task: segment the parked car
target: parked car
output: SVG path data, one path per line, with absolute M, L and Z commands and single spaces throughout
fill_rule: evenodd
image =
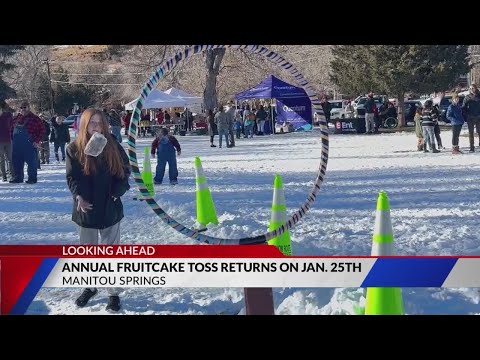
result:
M 74 122 L 78 119 L 79 119 L 81 115 L 69 115 L 69 116 L 65 118 L 64 123 L 65 124 L 69 127 L 73 127 Z
M 360 118 L 364 118 L 365 116 L 365 104 L 367 100 L 367 97 L 363 97 L 358 100 L 358 101 L 355 107 L 355 117 Z M 378 110 L 382 105 L 387 99 L 386 96 L 380 95 L 374 95 L 373 99 Z
M 320 123 L 321 117 L 323 118 L 323 121 L 325 121 L 325 115 L 318 115 L 312 107 L 312 117 L 313 125 L 317 125 L 317 127 Z
M 426 98 L 422 98 L 418 100 L 421 102 L 422 108 L 427 100 L 432 100 L 433 102 L 433 99 L 429 97 L 424 97 Z
M 361 96 L 358 96 L 353 100 L 351 102 L 354 107 L 357 105 L 359 100 L 363 97 L 366 97 L 363 95 L 359 95 Z
M 346 101 L 344 100 L 331 100 L 329 101 L 331 109 L 330 114 L 330 119 L 341 119 L 345 118 L 345 111 Z
M 404 110 L 405 124 L 408 126 L 415 126 L 414 119 L 416 111 L 418 107 L 422 107 L 422 102 L 419 100 L 405 100 L 404 103 Z

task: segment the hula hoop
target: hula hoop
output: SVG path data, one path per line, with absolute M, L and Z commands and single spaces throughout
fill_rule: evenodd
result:
M 193 239 L 207 244 L 242 245 L 264 244 L 269 240 L 278 236 L 295 226 L 308 211 L 314 202 L 325 177 L 328 160 L 329 143 L 328 128 L 320 102 L 313 89 L 295 67 L 280 55 L 262 46 L 256 45 L 196 45 L 185 49 L 159 66 L 157 70 L 153 73 L 143 88 L 134 109 L 132 116 L 128 133 L 128 154 L 132 170 L 132 174 L 145 201 L 160 218 L 164 222 L 175 230 Z M 303 205 L 287 219 L 287 223 L 278 229 L 258 236 L 236 239 L 225 239 L 213 237 L 185 227 L 167 214 L 150 195 L 142 179 L 136 156 L 136 140 L 140 114 L 146 99 L 152 90 L 156 88 L 158 81 L 177 64 L 191 56 L 202 53 L 206 50 L 228 48 L 246 51 L 266 57 L 270 61 L 281 67 L 284 71 L 293 75 L 297 84 L 305 90 L 311 101 L 315 113 L 319 115 L 322 144 L 320 164 L 314 186 Z

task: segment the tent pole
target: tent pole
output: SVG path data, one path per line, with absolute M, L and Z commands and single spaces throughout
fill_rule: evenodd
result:
M 274 99 L 271 99 L 271 105 L 270 103 L 271 111 L 271 125 L 272 133 L 274 136 L 275 132 L 275 125 L 273 117 L 273 103 Z
M 185 123 L 184 127 L 185 133 L 188 129 L 188 116 L 189 110 L 186 103 L 185 102 L 185 107 L 184 107 L 186 115 L 185 116 Z

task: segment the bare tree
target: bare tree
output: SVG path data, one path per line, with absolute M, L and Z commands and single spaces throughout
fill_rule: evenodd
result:
M 205 89 L 203 94 L 204 100 L 204 105 L 205 109 L 213 109 L 218 106 L 217 89 L 217 78 L 220 72 L 220 68 L 223 58 L 225 54 L 225 48 L 219 49 L 210 49 L 206 51 L 205 58 L 205 65 L 207 70 L 206 79 Z
M 149 76 L 162 64 L 176 53 L 184 49 L 185 45 L 137 45 L 128 50 L 122 61 L 124 71 L 137 75 L 130 76 L 130 79 L 142 84 L 146 82 Z M 159 82 L 158 86 L 165 90 L 170 87 L 179 87 L 182 81 L 185 64 L 180 63 L 168 72 L 164 76 Z M 140 87 L 129 89 L 129 94 L 131 99 L 138 94 Z
M 60 66 L 68 76 L 62 80 L 72 88 L 78 87 L 79 91 L 83 88 L 92 90 L 98 95 L 96 102 L 98 106 L 107 106 L 122 105 L 138 96 L 143 84 L 158 67 L 177 53 L 185 49 L 186 45 L 139 45 L 123 47 L 112 56 L 107 56 L 112 50 L 112 46 L 97 46 L 105 49 L 106 56 L 98 49 L 80 48 L 76 52 L 73 47 L 67 51 L 58 51 L 55 47 L 31 45 L 14 60 L 22 65 L 9 75 L 9 81 L 19 92 L 19 96 L 30 100 L 48 96 L 38 84 L 46 82 L 42 78 L 46 73 L 46 67 L 41 61 L 45 57 L 55 60 L 51 62 L 52 80 L 59 81 L 59 75 L 55 75 Z M 264 57 L 250 52 L 227 49 L 215 49 L 196 56 L 192 56 L 174 66 L 158 83 L 158 89 L 165 90 L 171 87 L 176 87 L 198 96 L 204 96 L 206 108 L 212 108 L 233 98 L 238 93 L 253 86 L 270 74 L 275 75 L 293 84 L 295 80 Z M 302 72 L 310 83 L 318 92 L 331 91 L 333 87 L 329 79 L 331 53 L 330 46 L 320 45 L 267 45 L 267 48 L 277 52 L 288 60 Z M 54 82 L 54 88 L 61 85 Z
M 480 79 L 480 45 L 472 45 L 469 47 L 470 59 L 471 68 L 470 73 L 470 83 L 478 83 Z
M 16 64 L 12 70 L 5 74 L 5 80 L 16 90 L 18 98 L 28 100 L 31 104 L 35 111 L 43 110 L 45 104 L 49 104 L 49 88 L 44 85 L 48 82 L 45 60 L 48 58 L 51 46 L 41 45 L 28 45 L 22 50 L 18 51 L 15 55 L 11 57 L 10 62 Z
M 330 63 L 333 58 L 330 45 L 274 45 L 268 47 L 278 52 L 289 61 L 302 73 L 313 88 L 318 92 L 333 92 L 335 88 L 329 77 L 330 67 Z

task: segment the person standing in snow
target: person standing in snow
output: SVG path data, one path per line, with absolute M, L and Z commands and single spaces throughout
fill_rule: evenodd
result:
M 470 152 L 475 152 L 474 139 L 474 133 L 475 127 L 479 140 L 479 148 L 480 146 L 480 92 L 477 87 L 476 83 L 472 83 L 469 89 L 469 93 L 464 99 L 462 107 L 464 118 L 466 120 L 468 127 L 469 136 Z
M 422 108 L 418 107 L 415 114 L 414 119 L 415 127 L 415 131 L 417 139 L 417 149 L 418 151 L 422 151 L 426 150 L 426 143 L 424 142 L 422 124 L 421 126 L 422 118 Z
M 233 103 L 229 103 L 226 109 L 225 113 L 227 117 L 228 134 L 229 142 L 227 146 L 228 147 L 235 147 L 234 127 L 235 119 L 235 111 L 236 111 L 235 107 Z
M 122 123 L 121 118 L 118 113 L 115 109 L 111 109 L 109 113 L 108 112 L 109 121 L 111 129 L 111 132 L 114 136 L 116 140 L 120 143 L 122 142 L 121 127 Z
M 217 132 L 217 127 L 214 121 L 214 117 L 213 112 L 212 110 L 208 110 L 208 114 L 206 119 L 208 126 L 208 134 L 210 137 L 210 147 L 216 147 L 216 145 L 214 145 L 214 137 Z
M 54 144 L 54 153 L 57 162 L 61 161 L 59 159 L 58 150 L 60 149 L 62 157 L 62 162 L 65 162 L 65 145 L 70 143 L 70 135 L 68 125 L 64 124 L 65 116 L 57 116 L 55 121 L 55 125 L 51 127 L 53 128 L 50 138 L 50 142 Z
M 28 178 L 26 183 L 31 184 L 37 183 L 38 154 L 38 150 L 44 134 L 45 128 L 41 119 L 30 111 L 30 106 L 27 101 L 23 101 L 20 105 L 20 112 L 15 118 L 11 129 L 12 145 L 12 161 L 14 169 L 14 177 L 9 183 L 23 183 L 24 175 L 24 166 L 27 162 L 27 170 Z
M 260 105 L 259 109 L 256 113 L 257 125 L 257 134 L 261 136 L 265 135 L 264 134 L 264 128 L 267 117 L 267 114 L 265 110 L 264 109 L 263 105 Z
M 222 148 L 222 140 L 223 136 L 225 137 L 226 147 L 230 147 L 229 145 L 229 141 L 228 137 L 229 129 L 228 117 L 224 111 L 224 107 L 220 104 L 218 111 L 215 115 L 214 117 L 214 121 L 217 126 L 219 137 L 219 148 Z
M 424 107 L 422 110 L 422 118 L 421 123 L 423 132 L 424 142 L 429 145 L 430 150 L 434 153 L 439 153 L 440 151 L 436 148 L 435 141 L 434 131 L 434 127 L 437 122 L 437 114 L 434 109 L 432 100 L 427 100 L 424 105 Z M 428 152 L 426 144 L 424 147 L 424 152 Z
M 66 167 L 66 177 L 68 186 L 73 198 L 72 220 L 78 225 L 80 245 L 118 245 L 120 240 L 120 223 L 124 215 L 121 198 L 130 187 L 128 180 L 131 171 L 128 157 L 123 148 L 110 133 L 108 120 L 102 110 L 90 108 L 84 111 L 80 119 L 78 136 L 75 141 L 69 144 L 67 148 Z M 107 140 L 106 145 L 98 156 L 94 157 L 86 154 L 85 149 L 91 138 L 95 132 L 102 134 Z M 119 288 L 108 288 L 109 300 L 106 309 L 113 311 L 120 311 Z M 97 294 L 98 290 L 94 288 L 86 288 L 76 300 L 76 305 L 80 307 L 86 306 L 91 297 Z
M 12 160 L 12 146 L 11 135 L 10 131 L 13 123 L 13 118 L 12 114 L 8 110 L 7 104 L 4 100 L 0 100 L 0 171 L 3 182 L 8 182 L 7 171 L 11 180 L 13 180 L 14 176 Z
M 169 167 L 169 179 L 171 185 L 176 185 L 178 182 L 178 171 L 177 167 L 176 154 L 181 155 L 181 148 L 179 143 L 175 136 L 169 135 L 167 128 L 161 128 L 159 135 L 152 143 L 151 148 L 151 153 L 153 157 L 157 152 L 157 162 L 156 171 L 154 179 L 154 184 L 162 184 L 165 172 L 165 169 L 167 162 Z
M 452 126 L 452 154 L 462 154 L 459 145 L 459 136 L 464 123 L 464 119 L 463 117 L 461 105 L 459 103 L 459 98 L 457 94 L 454 94 L 451 99 L 451 103 L 448 108 L 446 113 L 446 117 L 450 122 Z
M 38 156 L 38 169 L 42 168 L 41 167 L 40 164 L 49 164 L 50 153 L 49 142 L 49 136 L 51 132 L 50 125 L 47 119 L 41 117 L 45 130 L 42 141 L 41 140 Z

